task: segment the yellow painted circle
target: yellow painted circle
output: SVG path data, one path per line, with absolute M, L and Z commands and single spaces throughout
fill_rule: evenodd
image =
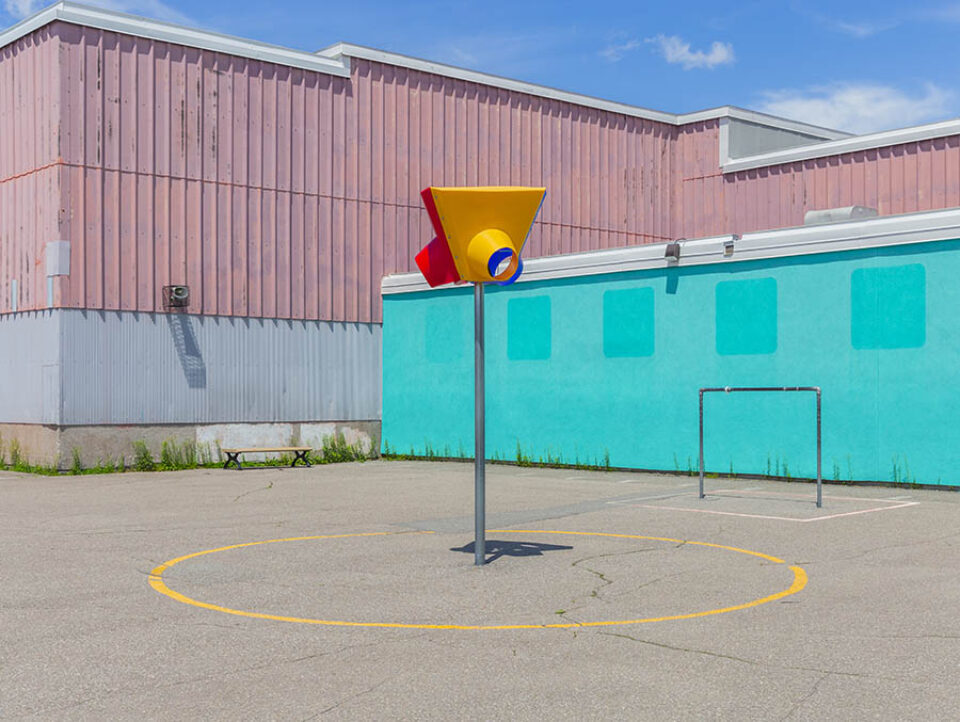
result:
M 793 573 L 793 582 L 789 587 L 776 593 L 737 605 L 678 615 L 634 619 L 573 623 L 486 625 L 426 624 L 387 622 L 360 622 L 292 617 L 233 609 L 193 599 L 169 588 L 163 581 L 163 573 L 172 567 L 187 560 L 214 553 L 259 545 L 285 542 L 394 535 L 414 533 L 429 534 L 434 532 L 369 532 L 346 534 L 309 536 L 267 540 L 226 546 L 193 553 L 167 561 L 153 569 L 148 580 L 154 590 L 180 602 L 202 608 L 243 617 L 304 624 L 347 627 L 367 627 L 419 629 L 457 630 L 559 629 L 629 625 L 697 618 L 737 611 L 754 607 L 795 594 L 806 586 L 807 576 L 803 568 L 796 566 L 789 567 Z M 532 534 L 545 534 L 636 539 L 706 547 L 746 554 L 778 564 L 787 564 L 784 560 L 759 552 L 717 544 L 649 536 L 593 532 L 530 530 L 492 530 L 487 533 Z

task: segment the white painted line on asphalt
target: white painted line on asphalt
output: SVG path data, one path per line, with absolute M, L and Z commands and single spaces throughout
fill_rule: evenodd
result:
M 803 520 L 804 521 L 817 521 L 863 514 L 875 512 L 887 511 L 919 505 L 919 502 L 905 502 L 894 506 L 880 507 L 863 510 L 841 513 Z
M 715 510 L 695 509 L 657 505 L 648 505 L 638 504 L 637 507 L 655 510 L 667 510 L 685 512 L 709 514 L 783 521 L 799 523 L 808 523 L 849 516 L 878 512 L 887 511 L 919 505 L 919 502 L 905 502 L 893 506 L 877 507 L 854 511 L 806 518 L 799 518 L 769 515 L 754 514 L 738 512 L 730 512 Z
M 822 499 L 829 499 L 835 501 L 843 501 L 850 502 L 867 501 L 881 503 L 895 504 L 902 499 L 913 498 L 909 496 L 899 497 L 895 500 L 891 498 L 855 497 L 847 497 L 824 494 Z M 811 495 L 791 494 L 769 491 L 752 491 L 752 495 L 774 496 L 783 499 L 794 499 L 808 501 Z M 749 490 L 725 489 L 719 490 L 710 490 L 707 496 L 714 496 L 721 495 L 725 493 L 734 496 L 741 494 Z
M 675 498 L 683 494 L 671 492 L 629 497 L 624 499 L 613 499 L 604 501 L 608 505 L 630 505 L 639 506 L 637 502 Z
M 656 510 L 665 510 L 719 515 L 786 521 L 795 522 L 807 521 L 809 520 L 777 516 L 730 512 L 726 512 L 714 510 L 688 509 L 690 508 L 665 506 L 659 505 L 636 505 L 640 508 Z
M 626 478 L 626 479 L 617 480 L 617 483 L 626 484 L 630 484 L 634 483 L 639 484 L 644 484 L 652 487 L 671 488 L 686 488 L 696 486 L 695 483 L 676 484 L 660 483 L 651 483 L 650 481 L 643 479 Z

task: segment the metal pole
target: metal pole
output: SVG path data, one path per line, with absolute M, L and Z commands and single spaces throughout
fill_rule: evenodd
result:
M 699 498 L 703 499 L 705 495 L 704 492 L 704 459 L 703 408 L 704 392 L 701 388 L 699 392 Z
M 821 458 L 821 452 L 822 448 L 821 439 L 821 389 L 816 386 L 817 422 L 817 498 L 816 507 L 822 508 L 822 481 Z
M 485 400 L 484 377 L 484 291 L 482 283 L 476 282 L 474 286 L 475 330 L 475 565 L 480 566 L 485 565 Z

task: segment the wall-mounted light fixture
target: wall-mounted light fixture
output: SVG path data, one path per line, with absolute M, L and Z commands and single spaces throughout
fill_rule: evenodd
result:
M 681 251 L 681 247 L 678 241 L 667 243 L 665 250 L 665 258 L 669 261 L 675 262 L 679 261 Z
M 730 257 L 734 254 L 735 242 L 741 239 L 741 234 L 732 234 L 730 239 L 726 240 L 723 245 L 723 253 L 724 257 Z
M 190 298 L 190 290 L 188 285 L 169 285 L 162 288 L 164 308 L 185 308 L 189 306 Z

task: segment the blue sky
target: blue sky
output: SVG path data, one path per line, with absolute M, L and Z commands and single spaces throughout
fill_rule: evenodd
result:
M 919 0 L 913 3 L 804 1 L 647 3 L 612 0 L 602 3 L 435 0 L 403 3 L 386 0 L 340 0 L 324 3 L 301 0 L 188 2 L 184 0 L 103 0 L 92 4 L 305 50 L 315 50 L 340 40 L 362 44 L 660 110 L 684 112 L 730 104 L 860 133 L 960 117 L 960 42 L 960 1 Z M 33 0 L 0 0 L 0 26 L 7 26 L 50 3 Z

